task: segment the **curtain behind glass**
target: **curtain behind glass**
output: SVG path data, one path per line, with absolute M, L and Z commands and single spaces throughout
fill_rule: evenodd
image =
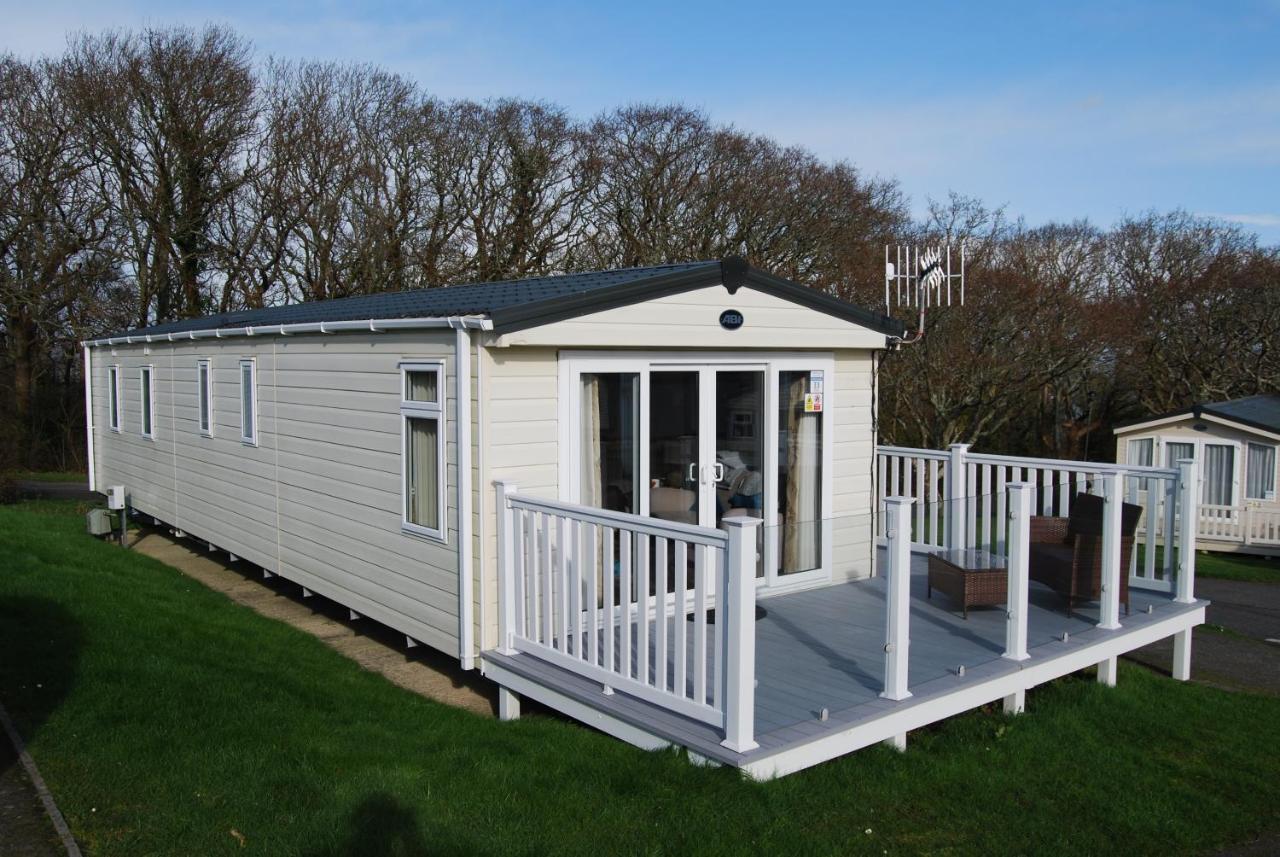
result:
M 141 395 L 143 433 L 148 435 L 152 434 L 151 379 L 151 370 L 144 370 L 142 374 Z
M 253 416 L 254 398 L 252 365 L 242 364 L 241 368 L 242 420 L 242 437 L 253 438 L 254 434 L 253 429 L 254 421 Z
M 1205 444 L 1203 502 L 1208 505 L 1232 505 L 1233 498 L 1234 447 L 1216 444 Z
M 439 403 L 439 395 L 437 383 L 439 375 L 434 371 L 406 371 L 406 388 L 405 395 L 407 401 L 435 403 Z
M 1267 445 L 1248 443 L 1247 452 L 1246 498 L 1259 500 L 1274 499 L 1276 466 L 1276 447 Z
M 1128 463 L 1138 466 L 1151 466 L 1153 462 L 1153 451 L 1154 441 L 1150 438 L 1129 440 L 1128 457 Z
M 410 418 L 408 420 L 408 432 L 406 469 L 408 494 L 406 515 L 408 522 L 431 529 L 441 529 L 439 513 L 438 420 L 431 418 Z
M 780 404 L 779 425 L 784 446 L 780 461 L 785 463 L 785 471 L 781 478 L 781 546 L 782 554 L 779 572 L 785 574 L 809 570 L 820 567 L 820 538 L 821 414 L 804 412 L 804 399 L 808 388 L 809 372 L 780 372 Z
M 1182 442 L 1165 442 L 1165 466 L 1176 468 L 1178 461 L 1188 459 L 1194 459 L 1194 444 Z
M 639 513 L 637 480 L 639 459 L 639 373 L 585 373 L 581 376 L 580 439 L 580 496 L 582 504 L 628 513 Z

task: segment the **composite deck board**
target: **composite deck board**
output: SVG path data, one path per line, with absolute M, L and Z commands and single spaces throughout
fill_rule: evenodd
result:
M 943 592 L 927 599 L 927 562 L 917 554 L 912 561 L 909 674 L 912 698 L 900 703 L 879 698 L 884 676 L 885 578 L 879 577 L 760 599 L 766 614 L 756 622 L 756 738 L 761 748 L 741 756 L 720 746 L 720 730 L 618 692 L 605 697 L 597 684 L 528 656 L 485 655 L 504 666 L 714 759 L 734 764 L 779 752 L 961 688 L 966 684 L 1019 670 L 1019 664 L 1003 659 L 1006 619 L 1004 608 L 972 608 L 967 621 Z M 1065 601 L 1040 584 L 1031 583 L 1028 619 L 1028 647 L 1037 659 L 1088 646 L 1109 632 L 1096 631 L 1097 605 L 1084 605 L 1068 617 Z M 1169 615 L 1170 609 L 1180 609 L 1167 594 L 1132 589 L 1130 616 L 1121 612 L 1122 627 L 1133 630 Z M 667 680 L 674 676 L 673 618 L 668 618 Z M 656 626 L 650 622 L 650 682 L 656 668 Z M 716 625 L 708 624 L 707 659 L 710 670 Z M 688 622 L 687 656 L 693 660 L 692 622 Z M 686 680 L 687 695 L 692 696 L 692 668 Z M 630 652 L 633 669 L 639 653 Z

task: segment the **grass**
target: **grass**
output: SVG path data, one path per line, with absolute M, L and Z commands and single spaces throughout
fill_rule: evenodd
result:
M 1032 692 L 1028 714 L 1016 718 L 980 711 L 913 734 L 905 755 L 877 747 L 780 780 L 756 784 L 729 770 L 694 767 L 674 752 L 645 753 L 571 723 L 538 715 L 503 724 L 419 698 L 358 667 L 304 633 L 259 616 L 157 562 L 86 537 L 75 504 L 47 502 L 0 508 L 0 698 L 12 715 L 83 847 L 95 855 L 256 853 L 273 855 L 635 853 L 971 854 L 1196 853 L 1280 829 L 1280 700 L 1179 683 L 1125 664 L 1116 689 L 1105 689 L 1082 675 Z
M 15 480 L 52 483 L 73 482 L 87 482 L 87 473 L 79 471 L 13 471 L 11 475 Z
M 1198 551 L 1196 555 L 1196 578 L 1212 578 L 1228 580 L 1280 584 L 1280 558 L 1269 559 L 1264 557 L 1233 553 Z M 1140 569 L 1144 566 L 1145 546 L 1140 544 L 1137 548 L 1137 560 Z M 1156 569 L 1163 568 L 1163 547 L 1156 546 Z

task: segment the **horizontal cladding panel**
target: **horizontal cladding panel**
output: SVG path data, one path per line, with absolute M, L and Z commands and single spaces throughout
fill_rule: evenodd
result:
M 401 603 L 402 599 L 393 595 L 389 598 L 358 579 L 349 577 L 340 570 L 296 552 L 282 547 L 281 554 L 282 565 L 280 573 L 287 579 L 297 583 L 415 639 L 448 654 L 455 654 L 457 647 L 456 630 L 445 630 L 415 617 L 413 603 Z M 391 606 L 383 601 L 395 602 Z M 456 628 L 456 616 L 452 622 Z
M 302 565 L 299 558 L 305 558 L 312 572 L 387 606 L 395 606 L 398 611 L 444 630 L 456 625 L 458 601 L 456 596 L 422 582 L 384 570 L 376 575 L 354 569 L 362 567 L 369 568 L 365 561 L 318 544 L 312 539 L 285 532 L 281 536 L 280 546 L 282 555 L 291 554 L 295 559 L 293 564 Z
M 313 439 L 294 437 L 281 437 L 280 454 L 281 467 L 288 456 L 304 460 L 313 459 L 319 462 L 337 462 L 372 471 L 394 473 L 399 478 L 401 461 L 399 448 L 378 450 L 355 447 L 325 438 Z
M 287 431 L 288 426 L 297 422 L 306 422 L 338 428 L 353 429 L 368 433 L 394 435 L 397 443 L 401 430 L 401 418 L 398 400 L 389 406 L 378 410 L 348 409 L 307 404 L 279 403 L 276 415 L 279 421 L 278 431 Z
M 397 555 L 380 552 L 361 541 L 333 535 L 327 531 L 295 521 L 289 521 L 289 528 L 280 532 L 281 549 L 286 548 L 342 569 L 347 574 L 408 598 L 420 601 L 443 613 L 456 615 L 458 603 L 456 583 L 456 568 L 435 569 L 411 562 Z
M 287 515 L 303 520 L 374 543 L 380 544 L 411 557 L 416 556 L 428 565 L 447 566 L 455 562 L 456 548 L 452 540 L 446 544 L 433 539 L 403 533 L 400 511 L 388 512 L 353 503 L 336 501 L 330 497 L 286 484 L 280 484 L 281 516 Z M 451 538 L 456 524 L 456 510 L 449 508 L 447 521 Z
M 316 353 L 304 354 L 281 350 L 276 357 L 278 368 L 282 375 L 298 371 L 343 373 L 352 372 L 379 373 L 391 374 L 398 377 L 401 363 L 424 362 L 444 362 L 448 371 L 452 374 L 452 351 L 447 355 L 427 352 L 417 353 Z

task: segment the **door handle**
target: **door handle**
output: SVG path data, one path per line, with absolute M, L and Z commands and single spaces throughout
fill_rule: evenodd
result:
M 724 464 L 720 462 L 716 462 L 713 466 L 713 476 L 716 483 L 722 482 L 724 478 Z
M 688 470 L 687 481 L 691 483 L 698 483 L 698 477 L 696 472 L 697 468 L 697 462 L 691 462 L 688 466 Z

